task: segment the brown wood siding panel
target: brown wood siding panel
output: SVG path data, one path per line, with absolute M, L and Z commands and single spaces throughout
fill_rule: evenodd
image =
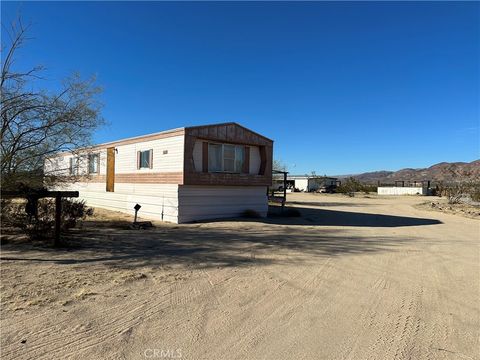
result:
M 197 172 L 195 173 L 190 173 L 188 177 L 185 178 L 184 185 L 206 185 L 229 186 L 271 186 L 271 177 L 264 176 L 258 175 L 244 174 L 222 173 L 209 173 Z
M 183 184 L 183 172 L 165 172 L 161 173 L 139 173 L 141 174 L 133 173 L 115 174 L 115 183 L 141 183 L 164 184 Z M 97 176 L 83 177 L 78 181 L 85 182 L 98 183 L 102 183 L 106 181 L 106 175 L 99 175 Z
M 261 162 L 259 171 L 259 175 L 264 175 L 265 173 L 267 163 L 267 159 L 266 150 L 265 146 L 261 146 L 259 149 Z
M 208 150 L 208 142 L 203 142 L 202 145 L 202 171 L 206 173 L 207 171 L 208 173 L 208 155 L 209 157 Z
M 107 160 L 106 191 L 109 192 L 113 192 L 114 190 L 115 176 L 115 147 L 111 147 L 107 149 Z
M 212 128 L 216 128 L 218 133 L 222 132 L 222 129 L 226 129 L 227 127 L 231 126 L 235 127 L 238 131 L 243 131 L 254 136 L 258 138 L 264 139 L 266 142 L 273 143 L 272 140 L 249 129 L 244 127 L 237 123 L 229 122 L 231 123 L 226 123 L 206 125 L 187 127 L 184 130 L 192 135 L 195 133 L 207 132 L 208 134 L 208 129 Z M 226 134 L 223 135 L 226 136 Z M 205 135 L 207 134 L 202 134 Z
M 273 146 L 273 141 L 239 126 L 235 124 L 227 124 L 229 125 L 224 125 L 200 127 L 186 128 L 185 131 L 185 136 L 206 140 L 213 142 L 223 142 L 239 144 L 262 146 L 260 145 Z
M 271 168 L 273 149 L 273 141 L 234 123 L 185 128 L 185 148 L 184 179 L 183 184 L 188 185 L 252 186 L 270 186 L 272 181 Z M 193 159 L 193 151 L 196 139 L 206 143 L 211 142 L 226 143 L 249 146 L 257 146 L 264 147 L 263 175 L 254 174 L 208 173 L 208 156 L 203 155 L 204 151 L 202 147 L 202 154 L 204 161 L 202 161 L 202 170 L 205 170 L 205 158 L 207 161 L 207 172 L 199 172 L 195 170 Z
M 249 146 L 245 146 L 244 149 L 244 160 L 242 172 L 246 174 L 248 174 L 250 170 L 250 148 Z

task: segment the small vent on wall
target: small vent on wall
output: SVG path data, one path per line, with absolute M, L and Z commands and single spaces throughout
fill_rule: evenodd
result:
M 164 156 L 166 154 L 168 154 L 168 150 L 163 150 L 163 152 Z

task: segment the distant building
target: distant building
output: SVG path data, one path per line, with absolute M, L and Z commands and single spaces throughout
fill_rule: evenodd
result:
M 333 192 L 338 184 L 338 179 L 333 177 L 319 176 L 309 175 L 287 175 L 287 190 L 291 192 L 295 191 L 308 192 L 312 192 L 316 191 L 321 192 Z M 274 177 L 273 183 L 273 188 L 278 189 L 283 188 L 283 178 Z
M 377 188 L 377 193 L 380 195 L 428 195 L 430 187 L 430 181 L 395 181 L 394 184 L 379 184 Z

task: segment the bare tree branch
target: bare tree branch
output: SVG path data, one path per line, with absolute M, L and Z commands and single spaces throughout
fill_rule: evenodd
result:
M 101 114 L 102 105 L 97 98 L 102 91 L 95 83 L 95 78 L 83 79 L 76 73 L 62 82 L 62 89 L 56 93 L 43 90 L 30 90 L 42 88 L 33 82 L 45 79 L 42 73 L 45 69 L 42 65 L 25 70 L 14 69 L 17 50 L 25 44 L 28 27 L 26 29 L 18 19 L 2 39 L 10 39 L 9 47 L 2 44 L 3 59 L 0 74 L 1 99 L 0 117 L 1 121 L 0 136 L 2 187 L 16 187 L 20 180 L 24 181 L 34 177 L 33 181 L 40 184 L 44 176 L 44 162 L 47 156 L 63 151 L 81 148 L 88 149 L 91 144 L 92 132 L 104 123 Z

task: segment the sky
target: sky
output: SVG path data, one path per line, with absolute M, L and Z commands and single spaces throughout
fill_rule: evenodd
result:
M 7 25 L 20 14 L 23 22 L 30 25 L 30 40 L 18 55 L 16 64 L 20 68 L 41 64 L 47 68 L 43 87 L 53 89 L 61 80 L 76 71 L 86 77 L 94 74 L 104 90 L 100 100 L 105 104 L 102 115 L 109 124 L 94 134 L 94 142 L 99 143 L 180 127 L 225 122 L 237 122 L 274 140 L 274 156 L 285 163 L 291 173 L 352 174 L 368 171 L 426 167 L 442 161 L 472 161 L 480 158 L 480 2 L 470 2 L 142 2 L 1 2 L 1 25 Z

